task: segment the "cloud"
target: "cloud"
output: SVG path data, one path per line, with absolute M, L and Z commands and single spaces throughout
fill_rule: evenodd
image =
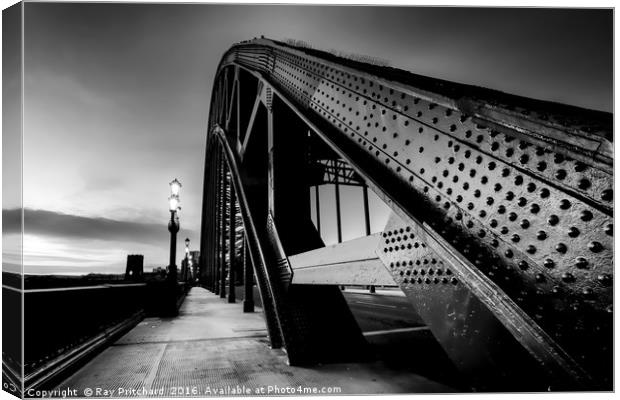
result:
M 165 224 L 144 223 L 137 221 L 125 221 L 96 217 L 87 217 L 60 213 L 51 211 L 30 209 L 26 208 L 24 212 L 24 231 L 28 234 L 80 239 L 94 239 L 112 241 L 130 241 L 136 243 L 142 243 L 167 242 L 169 233 Z M 20 222 L 21 214 L 20 209 L 2 209 L 3 221 L 3 233 L 20 233 Z M 198 236 L 195 232 L 185 231 L 180 235 Z

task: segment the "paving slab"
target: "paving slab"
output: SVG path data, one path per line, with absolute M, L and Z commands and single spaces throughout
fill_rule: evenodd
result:
M 284 349 L 270 349 L 262 312 L 242 313 L 242 303 L 231 304 L 202 288 L 191 288 L 177 318 L 147 318 L 58 386 L 58 389 L 75 389 L 80 396 L 97 397 L 200 397 L 237 395 L 381 394 L 454 392 L 451 388 L 411 372 L 391 368 L 381 362 L 329 364 L 310 367 L 292 367 L 287 364 L 287 358 Z

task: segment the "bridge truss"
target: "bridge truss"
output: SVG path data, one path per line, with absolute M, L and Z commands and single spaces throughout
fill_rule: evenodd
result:
M 367 345 L 338 285 L 398 285 L 456 366 L 468 377 L 473 388 L 480 390 L 612 389 L 613 254 L 613 151 L 611 115 L 414 75 L 404 71 L 339 58 L 331 54 L 259 38 L 233 45 L 223 56 L 214 81 L 207 138 L 201 236 L 201 284 L 224 297 L 240 276 L 258 286 L 272 347 L 285 349 L 292 365 L 366 359 Z M 311 186 L 327 183 L 357 185 L 374 191 L 393 211 L 384 232 L 368 236 L 326 247 L 311 217 Z M 247 301 L 246 312 L 254 306 Z

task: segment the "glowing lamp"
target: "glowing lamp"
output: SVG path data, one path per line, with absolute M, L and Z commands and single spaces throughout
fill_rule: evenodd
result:
M 180 201 L 178 195 L 174 195 L 174 194 L 169 197 L 169 207 L 170 211 L 177 211 L 180 207 Z
M 179 195 L 180 189 L 182 186 L 180 182 L 175 178 L 172 182 L 169 183 L 172 195 L 177 196 Z

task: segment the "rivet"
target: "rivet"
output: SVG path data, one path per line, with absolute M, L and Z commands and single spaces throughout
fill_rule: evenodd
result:
M 542 190 L 541 188 L 540 194 L 541 198 L 545 198 L 549 197 L 550 193 L 550 192 L 547 188 L 543 188 Z
M 582 221 L 589 221 L 593 218 L 593 214 L 589 211 L 588 210 L 584 210 L 580 213 L 580 217 Z
M 535 191 L 536 189 L 536 185 L 533 183 L 529 183 L 527 186 L 527 191 L 531 193 Z
M 605 233 L 610 236 L 613 236 L 613 224 L 607 224 L 605 227 Z
M 562 199 L 560 202 L 560 208 L 564 210 L 565 210 L 569 209 L 571 205 L 570 201 L 566 199 Z
M 528 220 L 524 219 L 525 220 L 522 220 L 520 224 L 521 228 L 526 229 L 530 226 L 530 222 Z
M 587 167 L 587 165 L 581 162 L 577 161 L 575 164 L 574 169 L 577 172 L 584 172 Z
M 549 215 L 548 221 L 547 219 L 548 224 L 553 226 L 557 224 L 559 221 L 559 217 L 555 215 L 551 215 L 550 217 Z
M 533 245 L 528 245 L 526 249 L 526 251 L 530 254 L 534 254 L 536 251 L 536 247 Z
M 562 180 L 566 178 L 567 174 L 566 170 L 562 169 L 558 170 L 557 170 L 555 174 L 555 178 L 559 180 Z
M 543 265 L 547 268 L 553 268 L 555 266 L 555 262 L 551 259 L 548 258 L 544 260 Z
M 584 190 L 588 189 L 591 185 L 590 181 L 587 179 L 584 178 L 580 180 L 578 186 L 580 189 Z
M 596 253 L 600 252 L 603 248 L 602 244 L 599 242 L 593 241 L 588 244 L 588 247 L 591 251 Z
M 518 267 L 522 270 L 527 270 L 529 267 L 528 263 L 526 261 L 522 260 L 518 262 Z
M 561 243 L 560 243 L 555 246 L 556 251 L 560 252 L 561 253 L 566 253 L 567 251 L 567 246 L 565 244 Z
M 570 229 L 569 227 L 568 236 L 569 236 L 573 238 L 578 237 L 580 233 L 579 229 L 575 227 L 571 227 Z
M 519 175 L 520 176 L 515 177 L 514 183 L 517 185 L 521 185 L 523 182 L 523 177 Z
M 541 273 L 537 273 L 535 277 L 536 281 L 540 283 L 540 282 L 544 282 L 545 280 L 545 276 Z
M 511 212 L 508 217 L 510 221 L 515 221 L 518 217 L 517 213 Z
M 504 205 L 500 205 L 498 208 L 498 213 L 503 214 L 506 212 L 506 207 Z
M 510 231 L 509 230 L 508 228 L 504 226 L 504 228 L 503 226 L 500 231 L 502 234 L 506 234 Z
M 603 274 L 599 274 L 597 278 L 600 283 L 606 286 L 607 286 L 611 285 L 612 281 L 612 278 L 610 274 L 605 273 Z
M 575 261 L 575 266 L 580 269 L 585 269 L 588 265 L 588 260 L 583 257 L 578 257 Z
M 508 258 L 512 258 L 514 254 L 513 254 L 512 250 L 509 249 L 505 251 L 505 256 Z
M 613 190 L 611 189 L 607 189 L 602 192 L 601 198 L 606 201 L 610 201 L 613 200 Z
M 548 237 L 547 236 L 546 232 L 541 230 L 537 232 L 537 239 L 540 240 L 544 240 Z
M 561 279 L 566 282 L 574 282 L 575 280 L 575 279 L 574 275 L 569 272 L 566 272 L 562 274 Z
M 537 204 L 532 204 L 530 207 L 530 212 L 534 214 L 538 213 L 540 210 L 540 206 Z

